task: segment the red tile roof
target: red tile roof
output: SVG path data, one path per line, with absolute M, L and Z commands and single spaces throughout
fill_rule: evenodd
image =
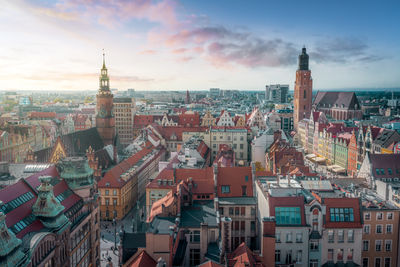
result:
M 98 187 L 101 188 L 108 187 L 113 188 L 119 188 L 125 185 L 128 182 L 119 177 L 126 172 L 144 157 L 152 152 L 154 148 L 151 144 L 149 147 L 149 141 L 141 150 L 127 159 L 121 162 L 106 173 L 102 179 L 98 183 Z M 107 187 L 105 184 L 109 184 Z
M 143 251 L 139 253 L 136 257 L 128 266 L 131 267 L 156 267 L 157 263 L 144 249 Z
M 153 189 L 160 188 L 171 189 L 175 187 L 179 183 L 182 181 L 187 181 L 187 179 L 191 177 L 194 184 L 193 189 L 193 194 L 210 194 L 214 193 L 213 167 L 209 167 L 204 169 L 175 169 L 175 171 L 171 169 L 166 169 L 162 170 L 158 176 L 151 182 L 145 187 Z M 165 184 L 167 185 L 162 184 L 158 184 L 158 181 L 163 179 L 170 180 L 174 180 L 174 174 L 175 176 L 175 182 L 173 185 Z
M 199 265 L 198 267 L 224 267 L 224 265 L 217 263 L 213 261 L 209 260 L 210 261 L 204 262 L 205 263 Z
M 5 204 L 30 191 L 35 197 L 19 206 L 6 214 L 6 223 L 7 227 L 10 227 L 31 214 L 33 205 L 37 199 L 37 187 L 40 185 L 39 176 L 48 175 L 58 179 L 59 175 L 55 166 L 52 166 L 25 179 L 21 179 L 16 183 L 0 190 L 0 200 L 4 202 Z M 22 238 L 27 234 L 33 232 L 37 232 L 44 228 L 44 226 L 38 218 L 31 224 L 26 227 L 16 235 L 18 238 Z M 79 196 L 74 193 L 60 203 L 65 207 L 64 212 L 68 211 L 76 203 L 82 199 Z M 64 180 L 60 180 L 53 188 L 54 195 L 57 196 L 66 190 L 70 190 L 67 184 Z
M 270 216 L 275 216 L 275 207 L 299 207 L 301 212 L 301 224 L 304 225 L 306 224 L 305 215 L 304 205 L 305 201 L 303 196 L 299 196 L 281 197 L 275 197 L 269 196 L 268 200 L 269 202 L 269 210 Z
M 217 193 L 219 197 L 239 197 L 243 196 L 242 191 L 242 186 L 246 186 L 247 193 L 246 196 L 253 197 L 252 171 L 250 167 L 219 167 L 218 170 L 217 184 L 218 190 L 217 188 Z M 230 185 L 230 193 L 226 193 L 222 194 L 221 190 L 221 186 L 225 186 Z
M 31 118 L 47 118 L 51 119 L 56 118 L 56 113 L 54 112 L 36 112 L 34 111 L 29 114 L 30 119 Z
M 325 228 L 361 228 L 362 226 L 361 218 L 360 203 L 358 198 L 322 198 L 322 202 L 326 205 L 326 213 Z M 353 208 L 354 218 L 354 222 L 339 222 L 331 221 L 330 212 L 330 208 Z
M 228 266 L 231 267 L 248 267 L 246 266 L 259 267 L 264 266 L 253 252 L 248 248 L 244 242 L 243 241 L 235 250 L 235 251 L 228 255 Z

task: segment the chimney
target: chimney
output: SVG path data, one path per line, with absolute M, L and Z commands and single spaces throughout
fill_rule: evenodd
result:
M 275 231 L 276 225 L 275 218 L 273 217 L 267 217 L 263 219 L 263 234 L 261 238 L 261 250 L 264 266 L 275 266 L 275 258 L 270 256 L 275 254 Z
M 280 140 L 281 138 L 281 132 L 282 131 L 278 130 L 274 132 L 274 143 L 276 140 Z

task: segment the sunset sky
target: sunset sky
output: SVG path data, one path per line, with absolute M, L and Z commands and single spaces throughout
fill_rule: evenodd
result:
M 195 0 L 175 1 L 171 0 L 151 1 L 136 0 L 132 1 L 114 0 L 31 1 L 12 0 L 2 2 L 0 9 L 0 90 L 94 90 L 98 88 L 98 77 L 102 60 L 102 48 L 106 53 L 106 64 L 109 70 L 111 87 L 121 89 L 134 88 L 138 90 L 197 90 L 210 88 L 260 90 L 267 84 L 289 84 L 293 90 L 298 55 L 305 44 L 310 57 L 310 65 L 314 82 L 314 89 L 347 88 L 400 88 L 400 1 L 368 1 L 364 0 L 338 1 L 289 1 L 247 1 L 223 0 L 213 1 Z

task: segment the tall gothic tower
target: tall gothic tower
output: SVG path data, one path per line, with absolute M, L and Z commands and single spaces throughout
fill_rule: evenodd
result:
M 312 81 L 311 72 L 308 67 L 309 63 L 309 57 L 306 52 L 306 48 L 303 47 L 301 56 L 299 54 L 299 62 L 298 69 L 296 72 L 296 78 L 294 92 L 294 127 L 297 132 L 298 128 L 298 124 L 301 120 L 310 116 L 312 104 Z
M 114 140 L 115 136 L 115 120 L 113 112 L 113 96 L 110 90 L 109 83 L 109 79 L 106 66 L 105 65 L 105 55 L 103 52 L 103 65 L 101 70 L 101 74 L 99 80 L 100 83 L 98 92 L 96 96 L 97 100 L 96 111 L 97 111 L 96 120 L 96 126 L 100 135 L 102 138 L 105 145 L 113 145 Z

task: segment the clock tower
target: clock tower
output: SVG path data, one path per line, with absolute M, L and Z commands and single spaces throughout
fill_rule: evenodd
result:
M 305 118 L 309 118 L 311 113 L 312 99 L 312 81 L 311 72 L 309 69 L 309 57 L 306 52 L 306 48 L 303 46 L 302 52 L 299 56 L 299 62 L 298 69 L 296 72 L 296 78 L 294 92 L 294 129 L 298 132 L 298 125 L 301 120 Z
M 115 137 L 115 120 L 113 112 L 113 95 L 110 90 L 108 73 L 105 64 L 105 55 L 103 51 L 103 65 L 101 70 L 101 74 L 99 80 L 99 88 L 98 92 L 96 96 L 97 101 L 96 108 L 96 126 L 100 135 L 103 139 L 104 145 L 113 145 Z

